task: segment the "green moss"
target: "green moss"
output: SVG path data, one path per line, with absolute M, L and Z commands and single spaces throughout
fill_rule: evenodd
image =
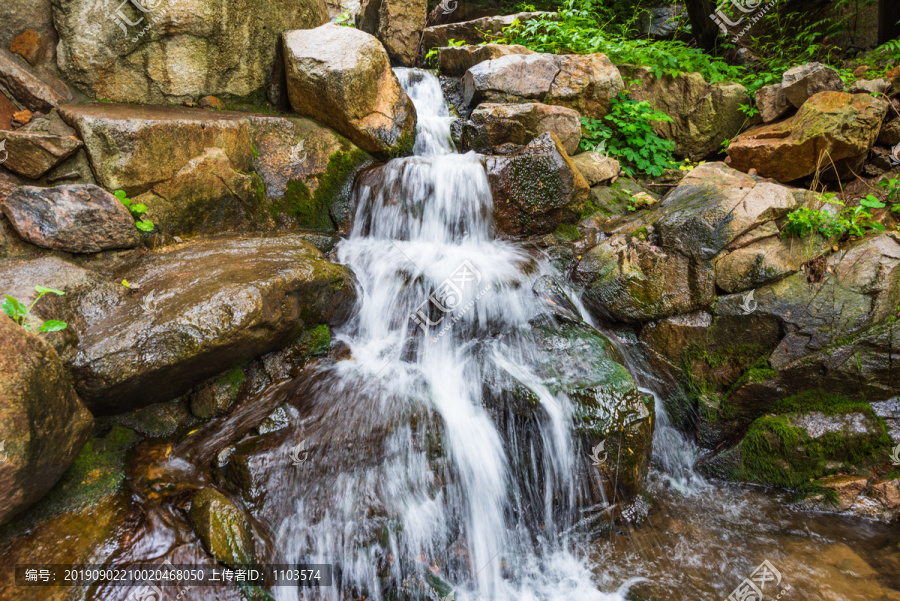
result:
M 371 160 L 368 154 L 356 148 L 349 150 L 340 150 L 330 155 L 325 171 L 317 180 L 314 191 L 302 180 L 292 180 L 287 183 L 283 201 L 269 203 L 269 211 L 272 217 L 276 218 L 283 213 L 290 217 L 298 227 L 333 230 L 337 226 L 332 216 L 335 206 L 349 201 L 353 181 L 357 171 Z
M 326 354 L 330 348 L 331 342 L 331 334 L 328 326 L 323 324 L 313 329 L 309 334 L 309 348 L 311 356 L 320 356 Z
M 114 426 L 105 437 L 93 437 L 83 447 L 73 463 L 57 483 L 37 505 L 27 514 L 27 519 L 40 521 L 70 510 L 85 506 L 98 504 L 103 499 L 116 493 L 125 479 L 126 454 L 138 442 L 139 436 L 132 430 L 119 426 Z
M 601 212 L 605 216 L 609 215 L 609 212 L 601 209 L 593 200 L 590 196 L 584 201 L 583 208 L 580 218 L 582 220 L 592 215 L 597 212 Z
M 736 477 L 741 480 L 795 489 L 812 481 L 839 472 L 850 474 L 867 472 L 885 461 L 893 443 L 884 424 L 867 403 L 815 390 L 777 401 L 771 408 L 772 413 L 754 421 L 739 446 L 740 464 Z M 791 416 L 813 411 L 831 415 L 864 413 L 875 427 L 873 432 L 855 436 L 849 436 L 829 431 L 817 438 L 812 438 L 802 429 L 791 424 Z
M 412 155 L 415 141 L 415 136 L 409 132 L 404 131 L 398 139 L 395 145 L 392 147 L 388 153 L 389 158 L 393 159 Z
M 581 238 L 581 234 L 577 227 L 573 225 L 560 224 L 553 233 L 553 234 L 556 239 L 566 242 L 573 242 L 578 240 Z

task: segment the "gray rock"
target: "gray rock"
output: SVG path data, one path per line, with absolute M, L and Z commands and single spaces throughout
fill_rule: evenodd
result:
M 289 97 L 292 108 L 299 114 L 309 116 L 343 134 L 361 148 L 383 158 L 411 153 L 415 138 L 416 113 L 413 104 L 401 87 L 391 68 L 388 55 L 377 38 L 356 29 L 329 24 L 312 30 L 296 30 L 285 33 L 283 38 Z
M 554 80 L 560 69 L 558 65 L 551 57 L 541 54 L 515 54 L 481 62 L 469 69 L 462 78 L 462 91 L 464 100 L 470 107 L 483 101 L 492 102 L 521 102 L 527 100 L 542 101 L 549 91 Z
M 782 79 L 782 87 L 786 98 L 794 107 L 799 108 L 811 97 L 820 92 L 827 91 L 843 91 L 844 85 L 839 73 L 833 69 L 817 62 L 813 62 L 794 67 L 785 72 Z
M 23 239 L 40 247 L 75 253 L 95 253 L 103 250 L 133 248 L 141 242 L 131 214 L 119 199 L 97 186 L 73 184 L 49 188 L 25 186 L 19 188 L 3 200 L 0 209 Z
M 134 264 L 115 273 L 115 282 L 124 278 L 140 287 L 137 293 L 117 296 L 97 306 L 85 301 L 74 308 L 73 330 L 78 342 L 69 361 L 78 389 L 86 403 L 100 413 L 115 413 L 174 398 L 198 383 L 257 356 L 284 347 L 308 327 L 322 323 L 339 324 L 348 316 L 356 292 L 347 269 L 325 261 L 320 252 L 297 236 L 218 238 L 182 244 L 163 251 L 144 255 Z
M 63 76 L 91 97 L 123 102 L 146 104 L 179 104 L 205 96 L 247 96 L 265 87 L 267 81 L 278 76 L 276 56 L 279 37 L 286 30 L 316 27 L 329 21 L 324 0 L 275 0 L 263 3 L 246 0 L 185 0 L 157 3 L 147 12 L 138 11 L 136 1 L 113 5 L 92 0 L 53 0 L 53 20 L 59 33 L 58 66 Z M 130 26 L 120 15 L 136 24 Z
M 621 168 L 620 163 L 616 160 L 610 157 L 594 152 L 583 152 L 571 158 L 579 172 L 583 175 L 590 186 L 594 186 L 601 183 L 606 182 L 618 176 Z
M 519 45 L 485 44 L 486 45 L 450 46 L 440 48 L 438 56 L 439 67 L 441 74 L 452 77 L 461 77 L 469 69 L 482 62 L 499 58 L 503 56 L 518 54 L 534 54 L 534 52 L 523 46 Z
M 31 179 L 38 179 L 55 167 L 76 153 L 82 145 L 81 141 L 75 138 L 46 134 L 17 131 L 0 131 L 0 143 L 4 143 L 5 151 L 9 153 L 8 158 L 2 163 L 5 168 Z
M 485 152 L 506 143 L 525 145 L 543 133 L 554 133 L 559 139 L 568 154 L 572 154 L 577 150 L 581 136 L 580 115 L 574 110 L 564 107 L 547 105 L 539 103 L 507 104 L 484 103 L 478 106 L 471 114 L 471 120 L 476 127 L 465 135 L 468 146 L 480 152 Z
M 755 93 L 755 100 L 761 116 L 764 122 L 767 123 L 774 121 L 787 113 L 791 106 L 785 95 L 781 83 L 762 87 Z
M 850 86 L 849 92 L 854 94 L 857 93 L 884 94 L 888 84 L 884 79 L 876 79 L 874 80 L 858 80 Z

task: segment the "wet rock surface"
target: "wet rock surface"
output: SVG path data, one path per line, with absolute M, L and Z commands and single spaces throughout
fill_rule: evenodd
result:
M 323 323 L 338 324 L 345 318 L 355 291 L 346 269 L 324 261 L 320 252 L 297 236 L 278 236 L 266 238 L 213 239 L 171 247 L 148 255 L 116 273 L 115 282 L 124 278 L 140 287 L 138 294 L 119 294 L 98 308 L 86 302 L 75 307 L 72 328 L 78 340 L 68 361 L 85 402 L 98 412 L 115 413 L 174 398 L 208 377 L 262 354 L 289 344 L 306 326 Z
M 36 502 L 53 486 L 72 463 L 91 432 L 93 417 L 77 396 L 70 376 L 55 350 L 35 333 L 28 332 L 4 316 L 0 322 L 0 439 L 0 524 L 4 524 Z
M 484 159 L 494 200 L 494 218 L 499 228 L 506 233 L 519 235 L 547 233 L 553 230 L 561 223 L 575 223 L 589 192 L 588 184 L 574 166 L 558 139 L 552 134 L 543 134 L 530 143 L 519 153 L 509 156 L 489 156 Z
M 122 249 L 135 247 L 141 242 L 130 211 L 116 197 L 96 185 L 68 185 L 49 188 L 23 186 L 5 198 L 0 205 L 0 209 L 21 237 L 31 243 L 41 247 L 76 253 L 94 253 L 110 249 Z

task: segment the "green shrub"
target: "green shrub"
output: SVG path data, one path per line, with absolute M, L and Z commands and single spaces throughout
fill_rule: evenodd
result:
M 613 99 L 611 112 L 602 119 L 582 118 L 583 135 L 580 145 L 584 150 L 600 152 L 616 158 L 624 163 L 623 168 L 629 176 L 633 176 L 635 170 L 651 175 L 660 176 L 667 168 L 675 166 L 673 154 L 674 142 L 662 139 L 654 132 L 652 124 L 658 122 L 672 122 L 671 118 L 663 112 L 653 110 L 648 101 L 637 101 L 629 98 L 623 93 Z

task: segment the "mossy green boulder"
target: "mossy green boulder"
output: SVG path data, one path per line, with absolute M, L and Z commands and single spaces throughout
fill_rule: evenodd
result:
M 208 487 L 199 491 L 192 500 L 188 519 L 207 552 L 222 564 L 236 568 L 253 564 L 255 559 L 253 535 L 246 514 L 232 501 L 214 488 Z

